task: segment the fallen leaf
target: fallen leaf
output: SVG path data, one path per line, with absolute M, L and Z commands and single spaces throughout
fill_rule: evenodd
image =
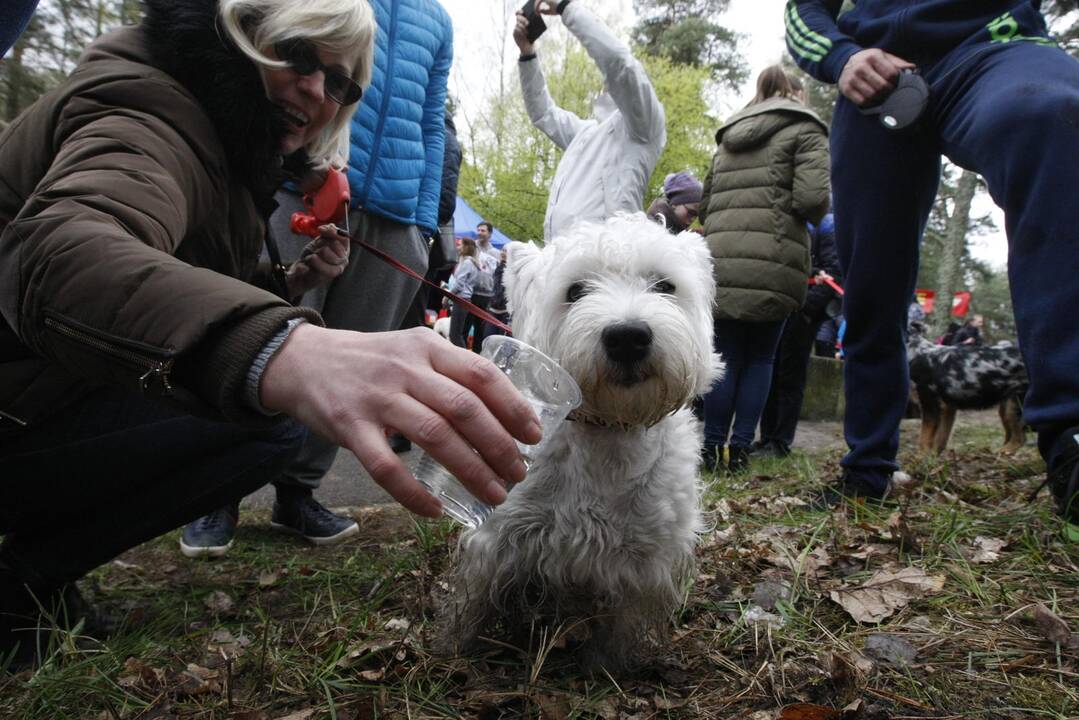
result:
M 786 706 L 782 708 L 776 720 L 837 720 L 841 717 L 836 710 L 824 706 L 806 703 L 800 703 Z
M 1051 611 L 1044 605 L 1040 603 L 1034 607 L 1034 621 L 1043 637 L 1053 643 L 1063 646 L 1068 646 L 1072 640 L 1072 634 L 1066 622 Z
M 204 599 L 204 605 L 212 612 L 216 614 L 225 614 L 231 611 L 235 606 L 235 602 L 229 595 L 222 591 L 218 590 L 211 593 Z
M 912 663 L 916 657 L 918 652 L 911 644 L 896 635 L 886 634 L 872 634 L 867 637 L 864 647 L 866 654 L 897 666 L 906 666 Z
M 233 636 L 229 630 L 225 629 L 221 629 L 214 632 L 211 636 L 207 649 L 212 653 L 218 653 L 230 658 L 234 658 L 240 655 L 245 648 L 252 644 L 252 640 L 245 635 Z
M 780 616 L 766 611 L 755 605 L 750 605 L 742 615 L 747 624 L 754 624 L 760 622 L 766 623 L 770 628 L 777 629 L 782 628 L 785 623 L 784 619 Z
M 409 620 L 402 618 L 393 618 L 385 623 L 384 627 L 386 630 L 397 631 L 407 631 L 411 627 L 411 623 Z
M 278 717 L 276 720 L 307 720 L 316 714 L 316 709 L 311 709 L 302 710 L 285 716 Z
M 550 694 L 537 693 L 534 697 L 534 701 L 540 710 L 541 717 L 545 720 L 564 720 L 569 717 L 572 708 L 568 697 Z
M 364 670 L 359 673 L 361 679 L 371 682 L 377 682 L 383 680 L 385 676 L 385 669 L 379 669 L 377 670 Z
M 899 609 L 906 606 L 910 601 L 941 590 L 944 583 L 944 576 L 928 576 L 921 568 L 907 567 L 895 572 L 880 570 L 862 585 L 844 587 L 830 592 L 831 599 L 841 605 L 857 622 L 878 623 L 893 614 Z
M 974 563 L 989 563 L 994 562 L 999 559 L 1001 550 L 1008 544 L 1007 541 L 999 539 L 982 536 L 977 536 L 974 541 L 974 548 L 970 560 Z
M 264 572 L 259 574 L 258 579 L 258 584 L 260 588 L 264 588 L 272 586 L 278 582 L 279 577 L 277 572 Z
M 865 711 L 865 705 L 863 699 L 857 699 L 842 708 L 841 715 L 844 719 L 849 718 L 857 718 Z
M 767 611 L 774 610 L 779 600 L 788 601 L 791 596 L 790 584 L 780 580 L 764 580 L 756 584 L 750 597 L 751 601 L 757 606 Z
M 894 546 L 881 543 L 871 543 L 863 546 L 858 550 L 847 554 L 849 557 L 859 559 L 867 559 L 872 556 L 891 555 L 895 550 Z
M 653 699 L 653 702 L 657 710 L 670 710 L 683 707 L 689 702 L 688 699 L 682 698 L 672 698 L 672 697 L 656 695 Z

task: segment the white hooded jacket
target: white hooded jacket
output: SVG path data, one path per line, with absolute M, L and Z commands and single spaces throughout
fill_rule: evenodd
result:
M 557 168 L 550 192 L 544 224 L 544 240 L 548 241 L 564 233 L 577 220 L 604 220 L 619 211 L 636 212 L 641 210 L 648 182 L 666 142 L 665 113 L 648 77 L 626 46 L 578 0 L 567 4 L 561 16 L 566 28 L 580 41 L 603 75 L 607 91 L 594 102 L 594 117 L 587 120 L 557 106 L 548 91 L 538 60 L 518 62 L 525 105 L 531 121 L 565 152 Z

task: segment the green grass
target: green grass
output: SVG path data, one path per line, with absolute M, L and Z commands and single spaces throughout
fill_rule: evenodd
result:
M 175 533 L 133 550 L 82 583 L 98 604 L 127 618 L 120 631 L 104 642 L 62 634 L 56 651 L 38 671 L 0 676 L 0 718 L 71 718 L 106 720 L 149 718 L 444 718 L 772 718 L 781 705 L 807 701 L 838 708 L 860 698 L 863 718 L 1079 718 L 1079 650 L 1050 643 L 1031 617 L 1038 602 L 1079 631 L 1079 546 L 1062 543 L 1047 491 L 1030 504 L 1026 499 L 1045 471 L 1030 445 L 1013 458 L 997 457 L 998 429 L 961 424 L 951 450 L 941 458 L 918 458 L 905 443 L 917 430 L 904 426 L 903 466 L 917 481 L 895 508 L 818 512 L 798 503 L 838 475 L 839 448 L 752 463 L 751 472 L 735 478 L 708 476 L 705 503 L 715 527 L 700 541 L 698 575 L 674 620 L 672 638 L 646 673 L 629 678 L 583 677 L 555 630 L 525 649 L 494 645 L 480 657 L 443 658 L 434 649 L 457 530 L 451 523 L 417 521 L 393 507 L 358 511 L 361 532 L 357 540 L 336 548 L 310 548 L 265 530 L 267 517 L 247 517 L 231 554 L 220 562 L 190 562 L 177 554 Z M 942 591 L 913 601 L 877 625 L 858 624 L 830 596 L 831 590 L 865 580 L 881 569 L 910 567 L 945 577 Z M 913 663 L 899 666 L 870 658 L 864 647 L 873 634 L 885 634 L 918 650 Z M 1007 540 L 996 561 L 978 564 L 969 557 L 977 536 Z M 767 580 L 782 591 L 762 618 L 752 599 Z M 211 608 L 206 601 L 216 591 L 227 594 L 233 606 Z

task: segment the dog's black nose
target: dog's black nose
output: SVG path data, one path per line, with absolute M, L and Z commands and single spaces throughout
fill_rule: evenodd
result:
M 631 321 L 609 326 L 602 331 L 601 340 L 608 356 L 613 361 L 619 363 L 630 363 L 642 361 L 649 353 L 653 338 L 653 334 L 648 324 L 642 321 Z

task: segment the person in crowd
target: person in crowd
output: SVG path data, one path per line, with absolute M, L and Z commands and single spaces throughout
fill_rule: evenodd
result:
M 0 7 L 0 58 L 14 45 L 16 41 L 28 25 L 38 4 L 39 0 L 10 0 Z
M 815 338 L 821 325 L 839 310 L 839 296 L 827 281 L 837 282 L 840 278 L 834 238 L 834 218 L 829 212 L 818 225 L 810 227 L 811 245 L 811 259 L 810 284 L 803 306 L 787 318 L 778 346 L 771 385 L 760 422 L 760 441 L 755 445 L 753 454 L 762 457 L 784 457 L 790 454 L 804 397 L 810 356 L 813 351 Z
M 821 325 L 815 339 L 815 355 L 819 357 L 834 358 L 835 354 L 838 327 L 840 315 L 835 317 L 831 317 L 825 320 Z
M 476 282 L 482 273 L 476 241 L 472 238 L 462 237 L 460 240 L 459 259 L 448 284 L 448 290 L 463 300 L 472 301 Z M 468 325 L 469 310 L 461 303 L 454 302 L 451 308 L 449 338 L 454 345 L 464 348 L 468 346 Z M 473 335 L 473 342 L 477 341 Z
M 1079 226 L 1075 204 L 1066 200 L 1068 190 L 1079 185 L 1079 135 L 1068 120 L 1079 103 L 1079 64 L 1051 39 L 1037 2 L 1027 0 L 860 2 L 844 13 L 838 0 L 791 0 L 786 7 L 787 46 L 793 59 L 810 75 L 838 86 L 831 141 L 838 251 L 845 276 L 845 314 L 850 330 L 847 341 L 845 437 L 849 446 L 833 495 L 880 499 L 889 494 L 909 385 L 904 332 L 905 311 L 917 280 L 919 242 L 938 189 L 942 152 L 958 165 L 981 174 L 1005 215 L 1009 247 L 1009 276 L 1019 338 L 1031 386 L 1023 405 L 1023 419 L 1038 431 L 1040 450 L 1048 465 L 1047 479 L 1065 521 L 1065 533 L 1079 539 L 1079 332 L 1061 330 L 1060 321 L 1078 306 Z M 881 103 L 907 74 L 916 70 L 928 85 L 928 110 L 919 125 L 891 130 L 880 115 L 864 115 L 861 109 Z
M 371 0 L 377 23 L 372 81 L 352 119 L 347 166 L 352 208 L 348 215 L 348 229 L 357 237 L 382 250 L 423 276 L 426 270 L 429 237 L 436 232 L 444 146 L 444 104 L 452 51 L 452 24 L 438 0 Z M 344 273 L 330 285 L 305 294 L 301 303 L 319 311 L 328 327 L 369 332 L 399 329 L 421 283 L 373 255 L 358 249 Z M 271 523 L 319 545 L 340 542 L 359 530 L 352 519 L 333 514 L 312 496 L 336 459 L 337 445 L 317 432 L 311 432 L 295 462 L 275 481 L 276 499 Z M 238 518 L 236 506 L 221 507 L 185 528 L 180 549 L 187 556 L 221 556 L 230 548 Z M 297 251 L 303 242 L 288 229 L 291 215 L 302 208 L 301 196 L 286 188 L 276 195 L 279 206 L 271 219 L 270 230 L 279 246 Z M 393 437 L 396 450 L 403 450 L 404 437 Z
M 907 311 L 907 325 L 908 329 L 913 323 L 924 323 L 926 318 L 926 313 L 920 302 L 915 298 L 910 301 Z
M 544 225 L 544 240 L 556 238 L 578 220 L 603 220 L 620 211 L 638 212 L 643 205 L 648 183 L 666 141 L 665 112 L 644 70 L 625 43 L 618 39 L 580 0 L 536 0 L 536 11 L 547 16 L 560 15 L 567 30 L 578 39 L 599 69 L 605 82 L 604 90 L 593 102 L 593 117 L 585 119 L 555 104 L 547 88 L 534 45 L 527 38 L 528 19 L 518 12 L 513 36 L 520 51 L 518 66 L 525 106 L 532 123 L 564 151 L 551 184 Z
M 439 273 L 445 269 L 452 270 L 457 259 L 453 221 L 456 205 L 456 195 L 462 154 L 451 112 L 451 105 L 448 100 L 446 104 L 443 166 L 438 211 L 438 231 L 428 239 L 429 251 L 425 279 L 437 285 Z M 401 329 L 427 325 L 426 311 L 437 293 L 429 292 L 427 285 L 421 285 L 402 323 Z M 437 297 L 437 307 L 441 307 L 441 297 Z
M 473 304 L 486 311 L 489 307 L 494 293 L 495 273 L 500 261 L 501 252 L 491 244 L 491 239 L 494 229 L 492 223 L 482 220 L 476 227 L 475 252 L 474 261 L 479 265 L 479 273 L 475 278 L 471 300 Z M 479 354 L 482 350 L 483 339 L 485 335 L 485 321 L 476 314 L 468 313 L 465 318 L 462 334 L 466 339 L 470 334 L 473 339 L 471 350 Z
M 956 335 L 962 326 L 959 323 L 951 320 L 946 327 L 944 334 L 938 339 L 937 344 L 944 345 L 954 345 Z
M 952 344 L 959 345 L 982 345 L 981 329 L 984 325 L 984 317 L 979 314 L 974 314 L 971 319 L 965 322 L 955 333 Z
M 74 581 L 120 553 L 252 492 L 280 472 L 302 446 L 306 426 L 352 451 L 378 484 L 405 507 L 422 516 L 437 517 L 442 510 L 388 447 L 384 428 L 401 428 L 485 502 L 505 499 L 504 482 L 520 482 L 526 473 L 514 438 L 535 443 L 541 431 L 528 403 L 490 362 L 447 345 L 427 329 L 380 334 L 324 329 L 317 313 L 251 284 L 275 190 L 281 184 L 282 158 L 304 149 L 313 158 L 329 157 L 347 142 L 350 118 L 371 73 L 376 20 L 366 0 L 146 0 L 144 22 L 102 36 L 84 52 L 76 72 L 0 133 L 0 493 L 0 657 L 31 663 L 52 623 L 94 632 L 94 614 L 81 601 Z M 329 224 L 285 278 L 287 297 L 341 271 L 350 255 Z
M 504 247 L 500 252 L 499 262 L 494 273 L 494 289 L 488 312 L 505 325 L 509 326 L 512 321 L 511 313 L 509 312 L 504 283 L 504 274 L 506 266 L 507 252 Z M 496 335 L 505 335 L 505 330 L 487 321 L 484 326 L 484 338 Z
M 707 470 L 717 469 L 729 440 L 727 471 L 738 472 L 745 468 L 771 381 L 773 360 L 785 319 L 804 304 L 810 267 L 810 238 L 806 223 L 820 223 L 829 207 L 827 128 L 817 115 L 802 104 L 785 71 L 778 65 L 764 69 L 758 77 L 756 95 L 746 108 L 732 116 L 715 134 L 718 146 L 705 181 L 701 216 L 704 234 L 712 254 L 717 288 L 715 310 L 715 348 L 727 364 L 724 375 L 704 397 L 705 435 L 703 462 Z
M 703 186 L 688 170 L 666 175 L 663 185 L 663 195 L 655 200 L 646 211 L 647 216 L 662 222 L 671 233 L 679 233 L 689 228 L 699 215 L 701 205 Z

